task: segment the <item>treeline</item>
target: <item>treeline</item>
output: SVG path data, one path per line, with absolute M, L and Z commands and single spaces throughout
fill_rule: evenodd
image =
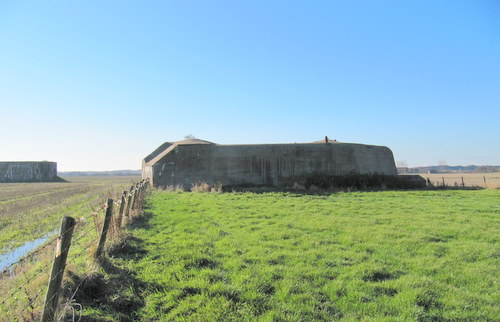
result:
M 111 171 L 78 171 L 62 172 L 58 172 L 58 176 L 64 177 L 81 176 L 141 176 L 141 170 L 113 170 Z
M 415 167 L 410 168 L 408 167 L 398 167 L 398 173 L 402 174 L 403 173 L 411 173 L 415 174 L 430 173 L 475 173 L 473 172 L 481 173 L 496 172 L 500 172 L 500 166 L 491 166 L 487 165 L 481 166 L 474 165 L 462 166 L 457 166 L 439 165 L 437 166 Z

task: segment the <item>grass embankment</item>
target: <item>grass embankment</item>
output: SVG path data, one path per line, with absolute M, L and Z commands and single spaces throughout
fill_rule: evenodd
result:
M 339 193 L 327 196 L 300 195 L 281 193 L 256 194 L 250 193 L 177 193 L 155 192 L 149 200 L 150 220 L 132 230 L 134 237 L 125 251 L 115 254 L 111 261 L 123 271 L 134 272 L 134 279 L 141 289 L 122 288 L 122 294 L 128 298 L 136 298 L 142 304 L 123 308 L 135 319 L 150 320 L 186 319 L 191 320 L 225 320 L 229 319 L 300 320 L 369 319 L 410 320 L 496 320 L 500 315 L 499 269 L 500 265 L 500 191 L 485 190 L 481 191 L 402 191 Z M 115 318 L 124 309 L 107 305 L 85 308 L 86 316 Z
M 69 216 L 76 217 L 88 214 L 92 207 L 98 208 L 106 197 L 115 198 L 117 194 L 129 189 L 132 182 L 137 181 L 136 177 L 74 177 L 67 178 L 68 182 L 46 183 L 16 183 L 0 185 L 0 254 L 21 245 L 25 242 L 41 237 L 57 229 L 63 216 Z

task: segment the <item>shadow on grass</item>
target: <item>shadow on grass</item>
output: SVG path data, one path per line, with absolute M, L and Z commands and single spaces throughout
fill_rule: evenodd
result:
M 336 187 L 320 188 L 313 185 L 308 188 L 290 189 L 282 188 L 278 188 L 271 186 L 247 187 L 227 187 L 222 191 L 225 193 L 243 193 L 248 192 L 257 194 L 276 193 L 288 193 L 299 196 L 327 196 L 339 193 L 362 192 L 398 191 L 430 191 L 453 190 L 484 190 L 485 188 L 478 186 L 454 187 L 456 186 L 428 186 L 424 188 L 421 187 L 417 188 L 403 188 L 379 186 L 359 187 L 358 186 L 352 187 Z
M 137 217 L 127 225 L 127 228 L 131 230 L 138 229 L 149 229 L 150 227 L 149 221 L 153 214 L 145 209 L 142 215 L 138 217 Z
M 299 178 L 302 184 L 295 183 L 292 187 L 278 187 L 270 185 L 247 184 L 230 186 L 222 186 L 222 192 L 250 192 L 257 193 L 280 192 L 289 192 L 302 195 L 327 195 L 341 192 L 370 191 L 380 191 L 419 190 L 480 190 L 484 188 L 477 186 L 463 186 L 433 185 L 429 179 L 425 179 L 419 175 L 390 175 L 368 174 L 350 174 L 341 176 L 321 175 L 314 175 L 304 178 Z
M 142 293 L 147 287 L 147 283 L 137 278 L 136 273 L 120 266 L 116 265 L 117 260 L 137 260 L 145 256 L 147 252 L 144 248 L 142 239 L 127 234 L 118 242 L 109 247 L 106 257 L 99 258 L 96 262 L 102 270 L 83 277 L 68 272 L 70 282 L 66 283 L 64 290 L 65 298 L 69 299 L 64 307 L 65 319 L 71 320 L 75 311 L 81 311 L 80 321 L 134 321 L 138 319 L 138 312 L 145 304 Z M 130 224 L 130 228 L 135 227 L 146 227 L 151 214 L 140 217 Z
M 137 313 L 140 308 L 144 306 L 144 301 L 140 295 L 141 291 L 146 287 L 145 283 L 137 279 L 133 273 L 115 266 L 107 260 L 101 264 L 105 267 L 106 274 L 96 273 L 81 278 L 75 275 L 70 276 L 73 286 L 66 287 L 67 293 L 67 298 L 71 298 L 72 306 L 77 303 L 83 309 L 79 321 L 102 321 L 104 316 L 108 319 L 123 321 L 134 321 L 137 317 Z M 72 311 L 67 311 L 66 317 L 72 315 Z M 80 286 L 71 292 L 71 290 L 76 288 L 76 284 Z M 97 316 L 96 311 L 101 313 Z

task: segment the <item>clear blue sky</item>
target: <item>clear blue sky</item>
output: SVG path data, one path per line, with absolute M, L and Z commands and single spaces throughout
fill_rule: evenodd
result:
M 340 141 L 384 145 L 391 148 L 397 160 L 404 160 L 411 166 L 430 165 L 444 159 L 448 164 L 500 164 L 500 2 L 495 0 L 443 1 L 63 1 L 16 1 L 0 1 L 0 160 L 52 160 L 58 162 L 59 170 L 90 170 L 139 169 L 142 158 L 163 142 L 179 140 L 188 134 L 217 143 L 248 143 L 309 142 L 328 136 Z

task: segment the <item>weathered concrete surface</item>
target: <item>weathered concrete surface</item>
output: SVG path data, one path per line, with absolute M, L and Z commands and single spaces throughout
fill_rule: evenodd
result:
M 393 154 L 388 147 L 334 142 L 291 144 L 237 145 L 220 145 L 200 140 L 188 140 L 171 143 L 166 143 L 143 160 L 143 178 L 149 178 L 154 186 L 159 187 L 172 185 L 177 186 L 189 187 L 197 182 L 205 182 L 209 184 L 236 185 L 271 185 L 279 187 L 290 187 L 295 183 L 304 184 L 310 176 L 336 176 L 352 174 L 366 174 L 397 175 Z
M 38 162 L 32 161 L 28 161 L 24 162 L 0 162 L 0 183 L 13 182 L 48 182 L 57 180 L 57 163 L 45 161 Z

